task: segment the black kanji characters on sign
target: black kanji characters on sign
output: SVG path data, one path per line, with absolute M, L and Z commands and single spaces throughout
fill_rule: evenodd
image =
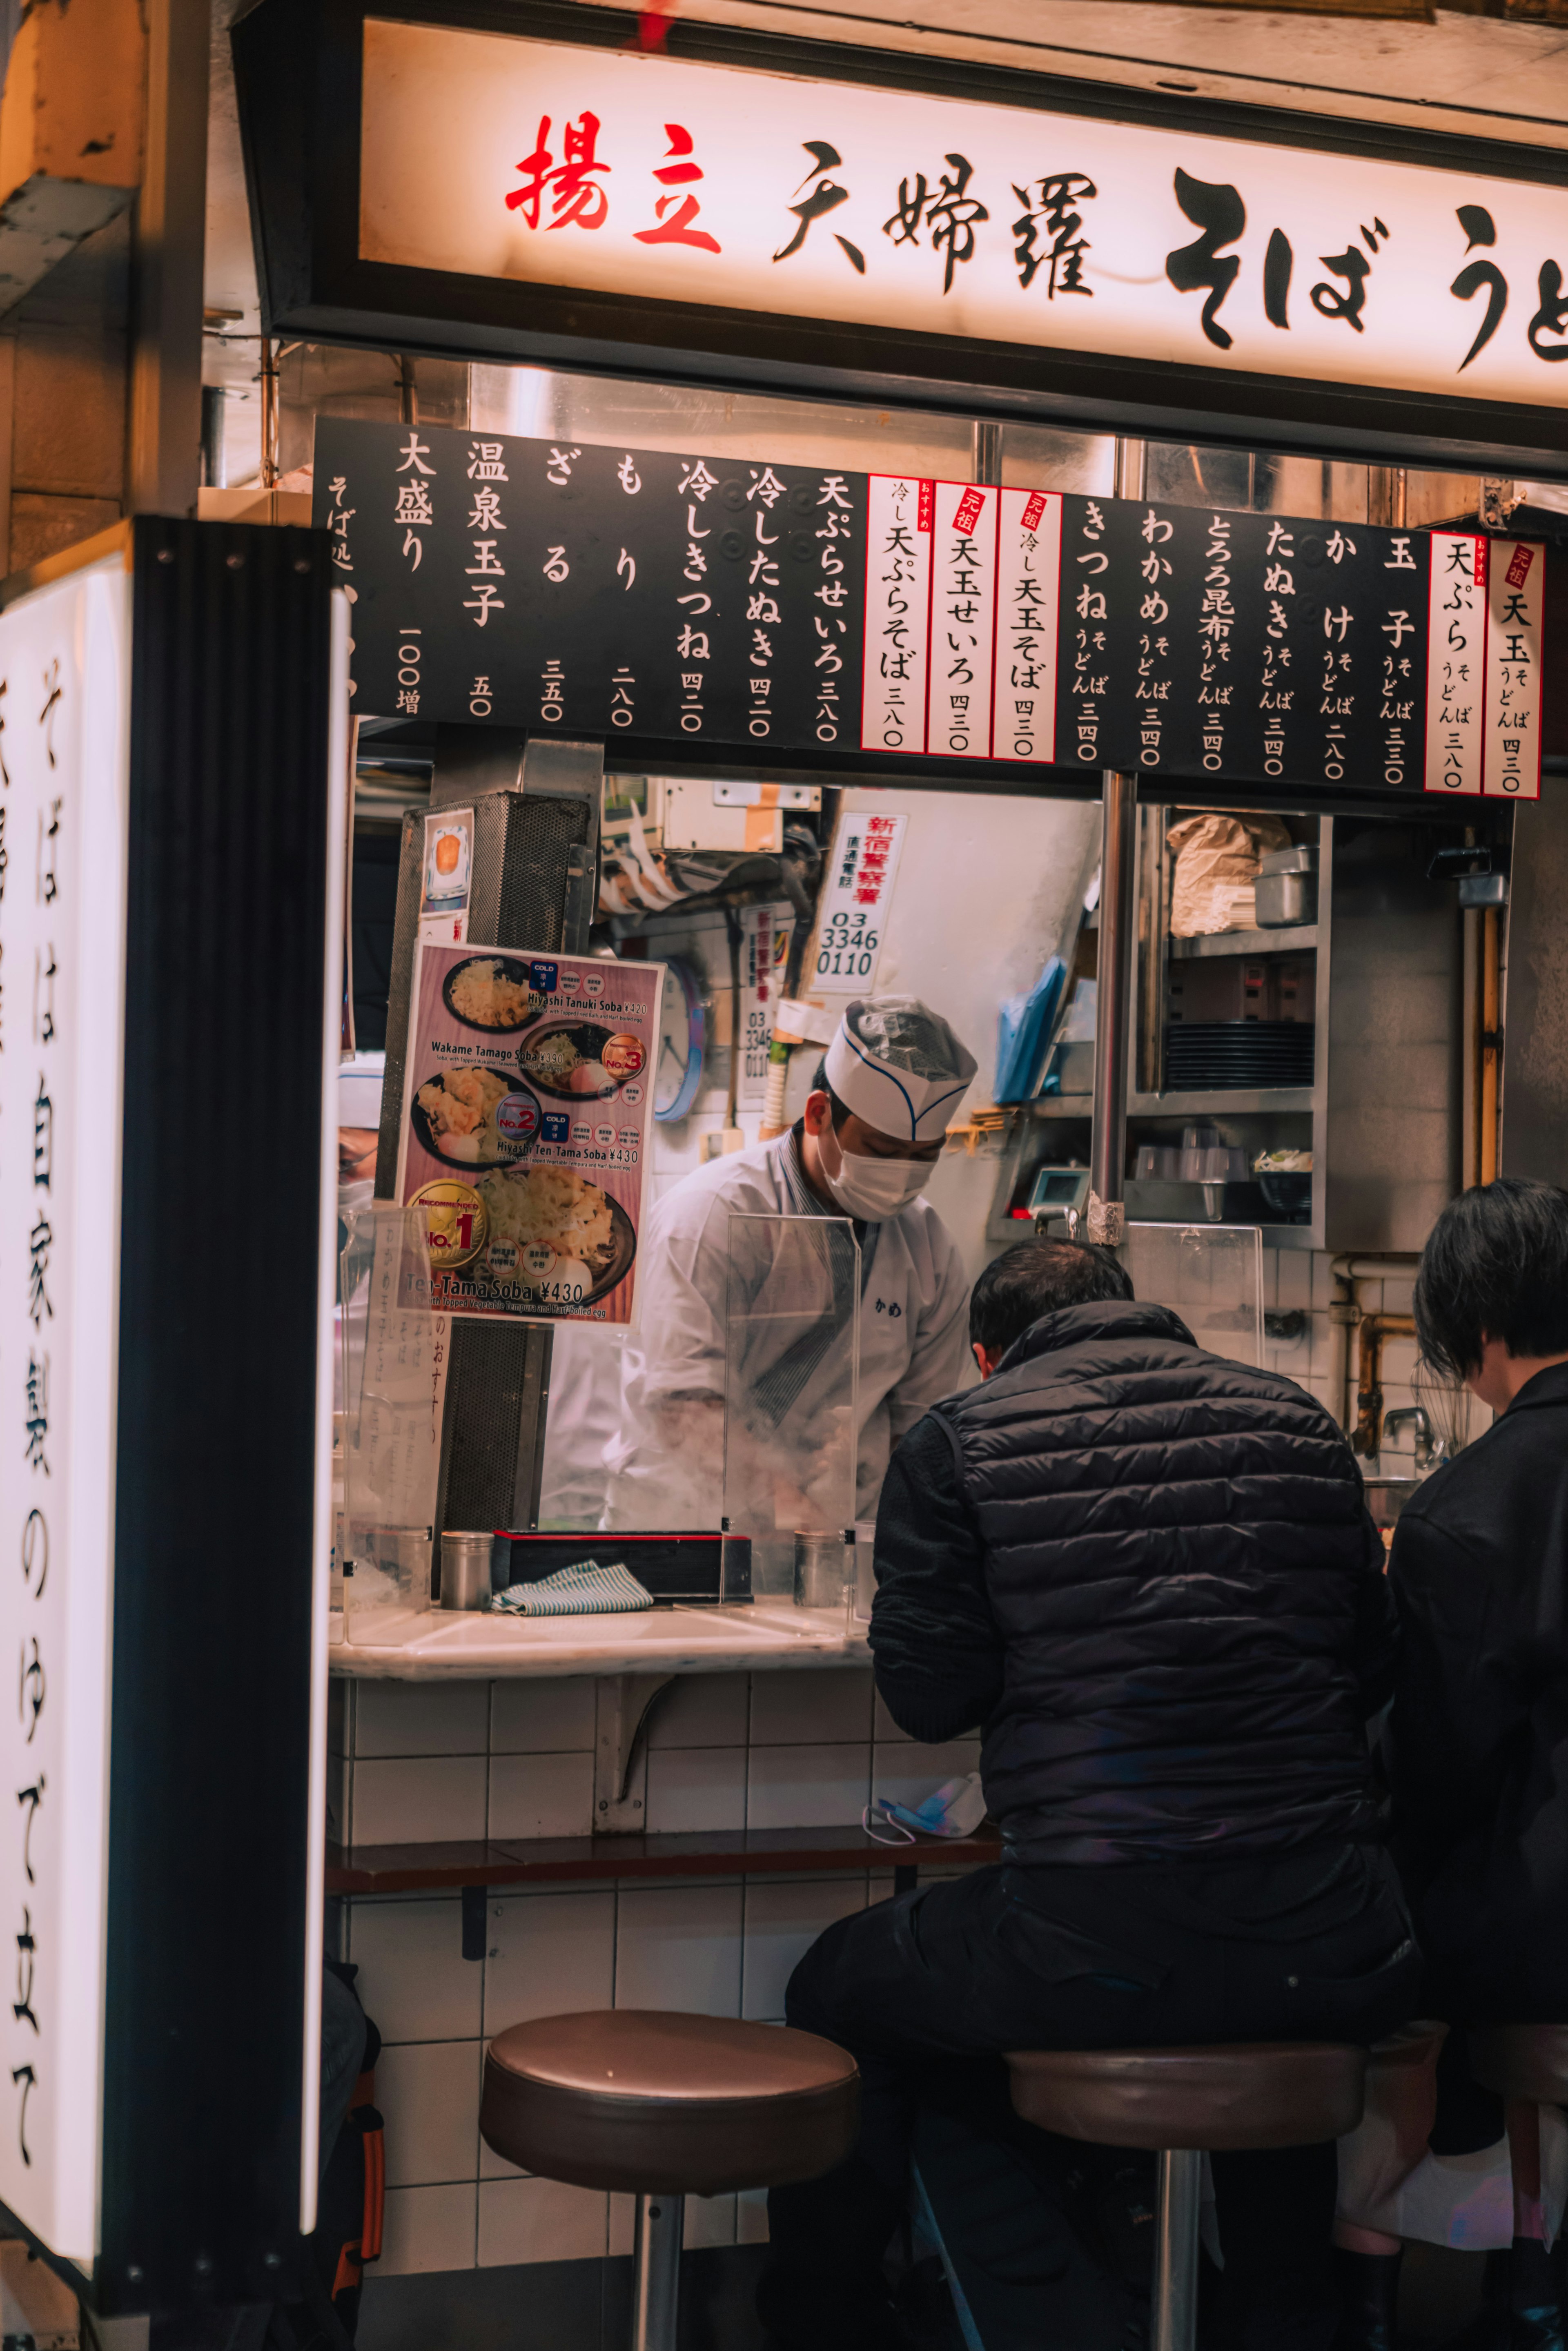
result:
M 970 261 L 976 250 L 976 227 L 989 218 L 989 210 L 979 199 L 967 193 L 974 166 L 962 153 L 949 152 L 945 159 L 950 168 L 933 191 L 923 173 L 901 181 L 896 208 L 883 227 L 896 246 L 907 243 L 919 244 L 919 230 L 925 225 L 934 250 L 945 253 L 943 294 L 951 291 L 956 266 Z
M 789 259 L 803 246 L 812 224 L 849 200 L 849 190 L 832 180 L 830 173 L 842 167 L 842 157 L 828 141 L 809 141 L 802 142 L 806 152 L 813 158 L 813 167 L 795 192 L 798 200 L 788 207 L 799 224 L 792 237 L 771 256 L 775 263 Z M 859 275 L 865 275 L 865 257 L 861 248 L 841 234 L 834 232 L 834 239 Z
M 1459 364 L 1458 372 L 1463 372 L 1492 337 L 1503 317 L 1508 299 L 1508 286 L 1500 267 L 1491 260 L 1476 260 L 1462 267 L 1451 284 L 1450 294 L 1468 304 L 1484 287 L 1487 290 L 1487 305 L 1469 350 Z M 1467 236 L 1467 254 L 1478 246 L 1490 247 L 1496 246 L 1497 230 L 1490 212 L 1479 204 L 1459 206 L 1456 215 Z
M 1222 350 L 1230 349 L 1234 338 L 1218 321 L 1218 314 L 1239 271 L 1240 257 L 1221 249 L 1239 241 L 1246 229 L 1246 207 L 1238 190 L 1230 184 L 1201 183 L 1177 167 L 1174 176 L 1175 193 L 1183 214 L 1202 232 L 1196 240 L 1167 254 L 1165 271 L 1170 283 L 1181 293 L 1208 289 L 1201 314 L 1202 330 L 1210 342 Z
M 1096 184 L 1084 173 L 1069 171 L 1013 186 L 1013 194 L 1023 210 L 1011 231 L 1017 241 L 1014 254 L 1021 289 L 1028 291 L 1041 267 L 1046 269 L 1045 291 L 1050 300 L 1059 293 L 1092 296 L 1093 289 L 1083 282 L 1083 258 L 1090 242 L 1082 233 L 1084 219 L 1077 205 L 1097 197 Z M 1050 241 L 1043 250 L 1040 245 L 1041 235 Z
M 1556 261 L 1548 259 L 1541 267 L 1538 281 L 1538 308 L 1528 327 L 1527 337 L 1531 349 L 1537 358 L 1551 363 L 1568 356 L 1568 298 L 1564 298 L 1563 272 Z M 1542 340 L 1548 335 L 1559 339 L 1549 345 Z
M 1310 298 L 1313 307 L 1324 318 L 1343 322 L 1358 333 L 1364 332 L 1363 316 L 1366 300 L 1366 283 L 1372 266 L 1366 254 L 1353 245 L 1338 255 L 1319 256 L 1323 266 L 1346 282 L 1340 287 L 1321 281 L 1311 288 Z M 1375 218 L 1372 226 L 1361 225 L 1360 234 L 1372 256 L 1375 256 L 1390 232 L 1380 218 Z

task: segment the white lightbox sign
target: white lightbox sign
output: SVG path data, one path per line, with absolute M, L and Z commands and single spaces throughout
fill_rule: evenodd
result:
M 100 2133 L 122 1089 L 131 578 L 120 553 L 26 596 L 0 614 L 0 1665 L 16 1697 L 0 1710 L 0 1924 L 9 1990 L 0 2006 L 0 2199 L 53 2251 L 86 2264 L 97 2252 Z
M 368 262 L 750 312 L 1284 379 L 1556 408 L 1568 342 L 1568 189 L 1469 170 L 912 92 L 546 40 L 371 18 L 365 32 L 359 253 Z

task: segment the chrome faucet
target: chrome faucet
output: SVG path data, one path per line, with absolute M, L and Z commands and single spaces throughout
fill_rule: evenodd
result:
M 1438 1447 L 1435 1445 L 1430 1418 L 1423 1406 L 1400 1407 L 1385 1414 L 1383 1424 L 1383 1441 L 1385 1446 L 1390 1444 L 1396 1434 L 1408 1426 L 1413 1433 L 1414 1463 L 1417 1470 L 1423 1472 L 1432 1468 L 1438 1457 Z

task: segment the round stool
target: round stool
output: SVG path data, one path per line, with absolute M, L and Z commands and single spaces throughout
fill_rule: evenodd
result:
M 1061 2135 L 1099 2144 L 1142 2148 L 1158 2153 L 1157 2225 L 1153 2294 L 1153 2351 L 1192 2351 L 1196 2342 L 1201 2152 L 1298 2147 L 1341 2137 L 1357 2126 L 1363 2111 L 1367 2052 L 1346 2044 L 1282 2043 L 1116 2051 L 1009 2053 L 1013 2107 L 1025 2119 Z
M 612 2010 L 552 2017 L 513 2027 L 493 2039 L 486 2053 L 479 2129 L 493 2151 L 524 2170 L 591 2189 L 632 2192 L 635 2197 L 633 2351 L 674 2351 L 685 2197 L 805 2181 L 830 2170 L 852 2152 L 859 2126 L 859 2075 L 853 2060 L 832 2043 L 798 2030 L 691 2014 Z

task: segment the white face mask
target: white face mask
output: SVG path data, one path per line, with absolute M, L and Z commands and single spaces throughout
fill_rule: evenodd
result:
M 819 1137 L 819 1163 L 824 1181 L 836 1202 L 852 1218 L 877 1224 L 896 1215 L 920 1194 L 934 1172 L 936 1161 L 911 1161 L 871 1157 L 843 1151 L 834 1134 L 831 1145 L 841 1160 L 837 1174 L 829 1169 L 824 1147 L 832 1130 L 829 1127 Z

